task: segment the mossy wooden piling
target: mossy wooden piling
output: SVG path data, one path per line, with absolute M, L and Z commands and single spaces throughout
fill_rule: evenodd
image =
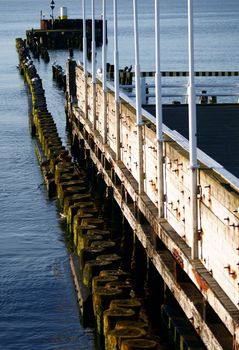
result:
M 124 339 L 138 339 L 143 338 L 146 336 L 146 332 L 144 329 L 135 327 L 126 327 L 128 328 L 114 329 L 108 333 L 106 340 L 105 349 L 108 350 L 121 350 L 121 345 Z
M 123 340 L 121 344 L 120 350 L 138 350 L 142 349 L 147 350 L 151 350 L 158 349 L 156 341 L 148 339 L 126 339 L 128 340 Z

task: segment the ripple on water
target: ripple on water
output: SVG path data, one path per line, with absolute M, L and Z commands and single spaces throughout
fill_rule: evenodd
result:
M 28 117 L 28 97 L 23 80 L 16 68 L 18 61 L 15 49 L 15 37 L 25 35 L 26 23 L 32 21 L 31 25 L 39 22 L 39 14 L 42 6 L 41 2 L 32 0 L 1 0 L 0 22 L 1 44 L 0 87 L 0 260 L 0 350 L 72 350 L 85 349 L 90 350 L 95 348 L 92 331 L 83 329 L 80 324 L 78 307 L 69 264 L 69 257 L 63 239 L 63 232 L 58 221 L 58 216 L 55 203 L 48 200 L 44 186 L 41 186 L 43 180 L 35 154 L 34 143 L 29 134 Z M 54 93 L 49 92 L 48 96 L 51 100 L 51 107 L 57 114 L 58 123 L 63 133 L 65 129 L 64 96 L 63 92 L 58 92 L 59 97 L 55 101 Z M 51 66 L 44 65 L 46 69 L 45 79 L 49 80 L 48 87 L 52 81 Z M 54 101 L 58 104 L 54 109 Z
M 41 186 L 43 179 L 34 153 L 34 142 L 29 138 L 26 116 L 21 114 L 15 125 L 11 118 L 3 122 L 3 129 L 0 119 L 0 146 L 1 150 L 0 157 L 1 166 L 0 171 L 0 206 L 1 210 L 0 223 L 1 230 L 0 241 L 0 348 L 4 350 L 20 350 L 81 349 L 94 349 L 92 333 L 87 334 L 79 322 L 79 313 L 69 265 L 69 260 L 58 218 L 55 202 L 48 200 L 44 186 Z M 3 132 L 5 125 L 7 132 Z

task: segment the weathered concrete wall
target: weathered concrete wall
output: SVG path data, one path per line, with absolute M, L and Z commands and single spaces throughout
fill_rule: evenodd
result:
M 174 136 L 173 132 L 165 127 L 164 158 L 165 202 L 165 220 L 161 221 L 157 218 L 158 181 L 157 176 L 157 148 L 153 118 L 143 113 L 145 122 L 143 128 L 144 196 L 138 196 L 137 183 L 139 179 L 138 164 L 138 141 L 137 134 L 138 130 L 135 124 L 135 107 L 128 99 L 121 96 L 120 107 L 120 126 L 121 162 L 115 162 L 116 142 L 116 124 L 114 94 L 112 89 L 108 86 L 107 99 L 107 144 L 100 144 L 99 140 L 103 135 L 103 93 L 101 89 L 101 82 L 97 80 L 96 89 L 96 129 L 92 136 L 105 156 L 112 165 L 113 170 L 119 177 L 126 191 L 148 221 L 155 232 L 160 238 L 212 307 L 235 338 L 238 347 L 239 334 L 238 317 L 237 313 L 239 300 L 238 292 L 239 274 L 239 195 L 238 180 L 226 174 L 225 169 L 211 169 L 205 164 L 201 162 L 198 172 L 198 182 L 199 254 L 200 260 L 195 266 L 190 257 L 190 249 L 192 245 L 192 239 L 190 227 L 190 195 L 189 184 L 190 176 L 188 146 L 186 142 L 180 144 Z M 92 111 L 92 94 L 91 77 L 87 77 L 88 120 L 84 121 L 85 102 L 84 89 L 85 83 L 82 68 L 76 67 L 77 95 L 77 108 L 73 108 L 75 116 L 83 123 L 87 122 L 87 132 L 93 132 L 91 127 L 94 118 Z M 205 271 L 205 280 L 199 276 L 200 269 Z M 226 292 L 222 299 L 218 290 Z M 94 136 L 99 132 L 99 138 Z M 234 304 L 232 308 L 229 300 Z M 228 295 L 228 301 L 224 298 Z
M 200 171 L 200 180 L 199 182 L 201 187 L 200 202 L 201 236 L 201 259 L 207 268 L 237 306 L 238 308 L 239 298 L 238 292 L 239 272 L 238 266 L 239 260 L 239 248 L 238 207 L 238 192 L 233 190 L 226 181 L 210 171 Z

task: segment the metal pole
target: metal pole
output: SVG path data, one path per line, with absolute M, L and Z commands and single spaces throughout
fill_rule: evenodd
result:
M 188 88 L 189 106 L 189 137 L 190 159 L 191 181 L 190 180 L 191 204 L 191 229 L 193 241 L 192 242 L 192 251 L 191 255 L 192 259 L 198 259 L 198 219 L 197 196 L 197 137 L 196 114 L 196 103 L 195 92 L 194 69 L 194 48 L 193 15 L 193 0 L 188 0 L 188 36 L 189 58 L 189 84 Z
M 107 92 L 106 73 L 106 1 L 102 0 L 103 10 L 103 36 L 102 55 L 102 80 L 103 98 L 103 143 L 107 144 Z
M 92 82 L 95 83 L 96 81 L 96 69 L 95 54 L 96 50 L 95 35 L 95 0 L 92 0 Z
M 51 3 L 51 7 L 52 13 L 51 18 L 52 16 L 52 28 L 53 30 L 54 22 L 54 16 L 53 12 L 55 7 L 55 3 L 54 0 L 52 0 Z
M 146 79 L 145 77 L 141 77 L 140 81 L 141 83 L 141 104 L 146 104 Z
M 92 58 L 91 56 L 92 62 L 92 104 L 93 124 L 93 128 L 95 131 L 96 127 L 96 69 L 95 54 L 96 50 L 95 37 L 95 0 L 92 0 Z
M 88 76 L 87 67 L 87 47 L 86 28 L 86 24 L 85 5 L 85 0 L 82 0 L 82 8 L 83 26 L 83 64 L 84 72 L 85 90 L 85 117 L 87 120 L 88 116 L 88 108 L 87 83 Z
M 133 0 L 134 21 L 134 38 L 135 58 L 135 74 L 136 94 L 136 119 L 137 125 L 142 123 L 142 119 L 141 100 L 141 91 L 140 74 L 139 53 L 139 46 L 138 25 L 138 17 L 137 19 L 138 13 L 137 4 L 137 0 Z
M 162 100 L 161 82 L 160 59 L 160 15 L 159 0 L 155 0 L 155 50 L 156 58 L 155 56 L 156 64 L 155 82 L 156 102 L 156 132 L 157 144 L 158 166 L 158 214 L 160 218 L 164 218 L 164 180 L 163 165 L 164 161 L 163 154 L 163 123 Z
M 116 160 L 120 160 L 121 156 L 120 151 L 120 117 L 119 106 L 120 108 L 119 99 L 119 62 L 118 41 L 118 32 L 117 11 L 117 0 L 113 0 L 114 12 L 114 76 L 115 96 L 115 106 L 116 126 Z
M 139 179 L 139 194 L 142 194 L 144 190 L 144 178 L 143 157 L 143 145 L 142 124 L 143 126 L 142 119 L 141 96 L 140 72 L 139 55 L 139 47 L 138 24 L 138 17 L 137 0 L 133 0 L 134 25 L 134 36 L 135 58 L 135 73 L 136 95 L 136 124 L 138 128 L 138 157 Z

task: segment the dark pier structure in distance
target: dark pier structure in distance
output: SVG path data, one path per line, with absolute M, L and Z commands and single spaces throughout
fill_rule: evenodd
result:
M 47 49 L 60 49 L 77 48 L 82 49 L 83 25 L 83 19 L 63 19 L 59 18 L 57 19 L 40 19 L 40 28 L 36 29 L 26 30 L 26 36 L 27 44 L 33 52 L 37 50 L 37 48 L 41 47 L 45 47 Z M 101 19 L 95 19 L 95 34 L 96 46 L 102 46 L 102 41 L 103 23 Z M 90 44 L 92 36 L 92 20 L 87 18 L 86 23 L 86 27 L 88 47 L 90 47 Z

